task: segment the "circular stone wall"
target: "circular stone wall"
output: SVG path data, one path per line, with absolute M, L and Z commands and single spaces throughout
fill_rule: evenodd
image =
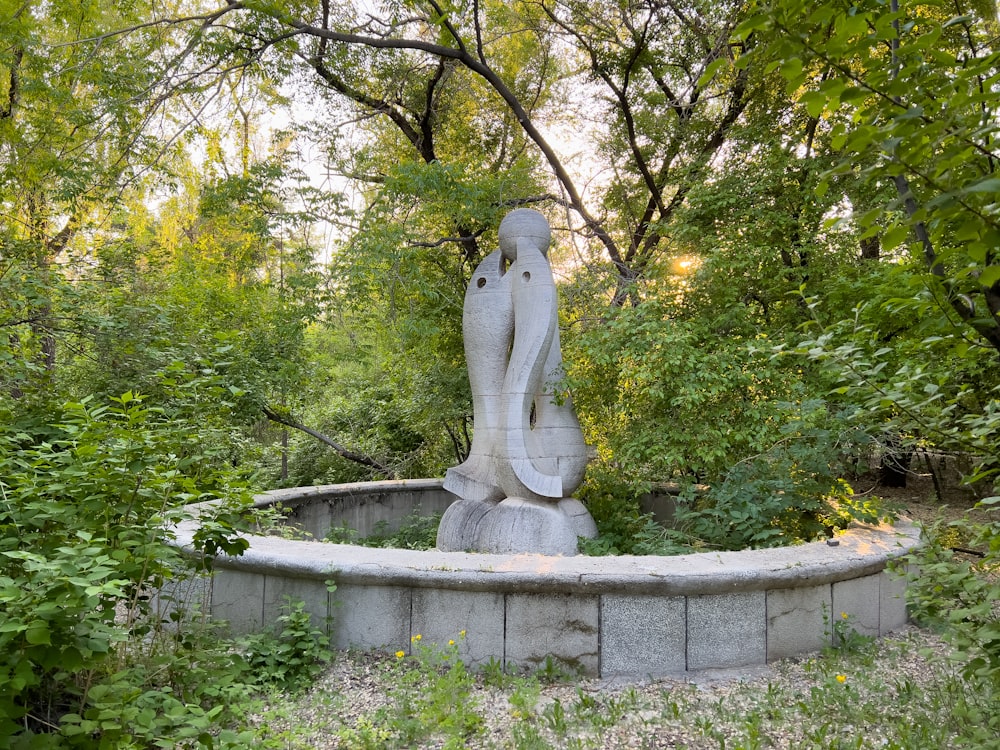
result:
M 843 619 L 860 634 L 878 636 L 906 624 L 905 577 L 888 566 L 918 544 L 919 531 L 907 521 L 891 526 L 856 526 L 837 538 L 836 547 L 820 542 L 776 549 L 671 556 L 563 557 L 532 554 L 503 555 L 373 548 L 248 535 L 249 547 L 240 557 L 217 557 L 204 599 L 214 617 L 227 620 L 234 632 L 253 632 L 274 624 L 286 597 L 303 601 L 316 622 L 326 626 L 334 646 L 409 652 L 413 637 L 420 635 L 422 644 L 457 642 L 461 657 L 472 666 L 494 661 L 533 669 L 551 656 L 590 675 L 644 677 L 715 668 L 738 668 L 819 650 L 833 643 L 832 621 Z M 259 507 L 279 502 L 291 511 L 291 518 L 319 538 L 343 520 L 364 533 L 376 521 L 398 519 L 419 507 L 424 512 L 441 512 L 454 497 L 442 489 L 440 480 L 407 480 L 279 490 L 257 497 Z M 177 542 L 189 548 L 198 523 L 191 521 L 177 526 Z

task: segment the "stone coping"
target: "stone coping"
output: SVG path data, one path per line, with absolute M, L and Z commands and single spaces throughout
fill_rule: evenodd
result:
M 536 554 L 505 555 L 375 548 L 315 541 L 290 540 L 272 536 L 244 535 L 251 546 L 239 557 L 219 556 L 216 567 L 322 580 L 335 574 L 338 583 L 479 591 L 553 593 L 629 593 L 666 596 L 729 593 L 828 584 L 879 573 L 892 560 L 903 555 L 919 543 L 919 529 L 906 519 L 893 526 L 856 525 L 836 537 L 837 546 L 816 542 L 780 548 L 722 552 L 705 552 L 673 556 L 552 556 Z M 382 492 L 440 489 L 441 480 L 402 480 L 394 482 L 372 482 L 278 490 L 257 496 L 255 503 L 259 508 L 278 502 L 288 505 L 315 500 Z M 178 544 L 189 548 L 198 525 L 195 520 L 178 524 L 176 533 Z
M 271 490 L 254 496 L 254 507 L 265 507 L 278 503 L 291 507 L 321 499 L 326 500 L 387 493 L 420 492 L 439 490 L 443 492 L 443 479 L 408 479 L 347 483 L 290 488 Z
M 590 675 L 638 678 L 713 669 L 739 668 L 812 652 L 835 644 L 839 620 L 863 635 L 880 636 L 906 623 L 906 576 L 890 572 L 886 566 L 919 544 L 919 530 L 907 520 L 892 526 L 857 526 L 836 537 L 836 545 L 818 542 L 776 549 L 702 553 L 667 557 L 507 555 L 385 549 L 246 534 L 249 547 L 240 557 L 217 556 L 211 575 L 192 580 L 190 590 L 165 591 L 167 607 L 193 602 L 238 633 L 256 632 L 274 625 L 285 600 L 301 601 L 315 622 L 328 630 L 334 648 L 360 648 L 411 653 L 419 636 L 421 644 L 457 643 L 458 657 L 469 664 L 539 668 L 552 657 Z M 283 490 L 262 494 L 255 502 L 262 507 L 278 501 L 298 511 L 293 516 L 323 525 L 372 504 L 378 513 L 396 514 L 409 508 L 449 502 L 439 480 L 405 480 Z M 177 543 L 190 550 L 199 523 L 193 519 L 174 527 Z

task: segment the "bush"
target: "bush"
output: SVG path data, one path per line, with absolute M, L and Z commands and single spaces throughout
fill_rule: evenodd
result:
M 711 484 L 734 463 L 763 451 L 780 437 L 776 429 L 787 417 L 787 403 L 802 392 L 800 373 L 758 346 L 768 343 L 743 334 L 720 336 L 714 326 L 703 321 L 678 319 L 676 310 L 668 303 L 650 299 L 638 307 L 615 310 L 597 326 L 587 328 L 567 339 L 568 384 L 588 441 L 597 447 L 599 458 L 629 483 L 693 479 Z
M 196 563 L 168 544 L 169 525 L 185 516 L 184 503 L 213 499 L 225 500 L 221 517 L 207 521 L 198 535 L 203 550 L 238 553 L 245 545 L 231 536 L 229 503 L 249 501 L 249 493 L 243 486 L 233 486 L 210 452 L 200 452 L 198 431 L 185 421 L 173 420 L 130 393 L 101 406 L 85 400 L 53 411 L 0 415 L 0 607 L 4 614 L 0 629 L 0 746 L 116 746 L 123 743 L 153 744 L 155 738 L 187 736 L 178 727 L 197 727 L 197 736 L 234 718 L 223 695 L 228 680 L 238 678 L 241 668 L 224 649 L 205 650 L 195 659 L 193 635 L 169 634 L 161 628 L 153 595 L 168 580 L 192 570 Z M 212 678 L 191 680 L 199 672 Z
M 921 572 L 908 587 L 907 598 L 911 613 L 916 620 L 942 628 L 946 639 L 953 648 L 953 658 L 961 666 L 964 678 L 974 683 L 979 682 L 990 684 L 994 691 L 1000 690 L 1000 520 L 973 524 L 968 518 L 946 523 L 939 520 L 925 529 L 925 544 L 906 559 Z M 956 538 L 980 553 L 982 557 L 956 552 L 952 547 Z M 980 507 L 992 508 L 997 514 L 1000 496 L 981 501 Z
M 308 688 L 332 658 L 329 648 L 329 637 L 313 625 L 310 614 L 304 610 L 304 603 L 286 598 L 274 632 L 255 634 L 241 640 L 247 665 L 257 681 L 264 686 L 275 686 L 285 690 L 296 691 Z
M 859 500 L 843 477 L 842 459 L 868 439 L 863 431 L 851 427 L 820 400 L 784 405 L 785 421 L 777 431 L 779 438 L 769 449 L 736 462 L 707 488 L 689 482 L 677 496 L 672 526 L 666 529 L 649 516 L 641 513 L 637 497 L 650 489 L 650 483 L 629 483 L 617 477 L 612 467 L 600 465 L 592 470 L 581 495 L 598 524 L 599 538 L 580 543 L 585 554 L 678 554 L 706 549 L 735 550 L 789 545 L 826 537 L 856 521 L 871 523 L 893 519 L 894 513 L 876 498 Z

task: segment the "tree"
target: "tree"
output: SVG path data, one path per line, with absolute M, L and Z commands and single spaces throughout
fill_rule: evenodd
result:
M 853 319 L 817 317 L 818 333 L 801 347 L 814 358 L 829 363 L 842 380 L 838 391 L 873 415 L 888 418 L 903 435 L 975 457 L 974 479 L 995 474 L 998 468 L 994 447 L 1000 424 L 996 412 L 996 357 L 1000 350 L 1000 230 L 995 207 L 1000 181 L 997 177 L 997 25 L 996 8 L 988 3 L 893 2 L 888 4 L 831 2 L 807 7 L 795 2 L 762 3 L 737 34 L 765 36 L 757 54 L 767 55 L 809 114 L 831 121 L 831 144 L 843 154 L 816 189 L 820 194 L 842 176 L 856 174 L 875 194 L 889 197 L 852 217 L 866 237 L 877 237 L 883 252 L 892 253 L 903 262 L 886 268 L 887 286 L 859 304 Z
M 441 4 L 433 0 L 396 7 L 360 9 L 323 2 L 312 8 L 260 3 L 230 4 L 194 18 L 159 19 L 160 24 L 196 23 L 199 66 L 224 71 L 264 63 L 286 72 L 303 65 L 329 90 L 353 103 L 361 120 L 384 119 L 374 130 L 380 137 L 392 134 L 425 164 L 458 162 L 463 169 L 509 169 L 527 153 L 529 166 L 537 155 L 549 169 L 556 193 L 548 197 L 572 210 L 579 230 L 599 244 L 613 270 L 613 301 L 639 300 L 634 284 L 663 246 L 667 222 L 725 142 L 727 132 L 746 107 L 752 82 L 748 71 L 721 64 L 734 57 L 745 42 L 730 43 L 730 33 L 742 16 L 740 3 L 643 4 L 620 7 L 616 3 L 586 4 L 569 2 Z M 544 125 L 568 100 L 555 96 L 567 50 L 570 63 L 596 92 L 595 102 L 613 125 L 606 137 L 598 137 L 599 154 L 613 176 L 592 200 L 583 193 L 562 156 L 546 136 Z M 475 257 L 477 233 L 492 222 L 456 216 L 448 232 L 468 259 Z M 349 173 L 370 185 L 383 183 L 385 174 L 364 148 L 353 150 Z M 470 105 L 493 114 L 491 123 L 480 113 L 455 116 Z M 534 195 L 514 189 L 500 203 L 522 200 Z M 446 142 L 476 156 L 463 160 Z M 181 54 L 177 66 L 190 62 Z
M 859 162 L 868 181 L 892 184 L 896 197 L 859 217 L 860 226 L 870 235 L 882 233 L 881 246 L 889 251 L 904 243 L 922 258 L 935 293 L 980 341 L 1000 352 L 1000 223 L 991 207 L 1000 188 L 996 172 L 1000 151 L 997 146 L 996 41 L 998 31 L 995 5 L 973 1 L 948 5 L 935 2 L 893 2 L 888 5 L 874 2 L 855 5 L 833 2 L 807 8 L 796 2 L 766 4 L 739 30 L 743 37 L 766 30 L 772 37 L 767 49 L 789 84 L 812 115 L 843 112 L 849 115 L 834 126 L 831 141 L 845 155 L 833 175 L 851 173 Z M 817 65 L 829 73 L 821 82 L 810 76 Z
M 0 228 L 0 282 L 3 286 L 0 320 L 4 333 L 3 357 L 11 363 L 22 362 L 20 381 L 8 382 L 7 391 L 19 395 L 30 372 L 38 383 L 50 378 L 56 363 L 56 337 L 73 324 L 57 307 L 60 285 L 58 264 L 65 263 L 75 237 L 103 212 L 105 205 L 141 171 L 156 143 L 147 125 L 159 104 L 144 97 L 157 72 L 137 62 L 149 58 L 154 39 L 141 31 L 129 36 L 118 50 L 83 40 L 144 18 L 147 8 L 141 4 L 106 9 L 95 3 L 53 3 L 37 7 L 28 4 L 6 3 L 2 10 L 0 69 Z

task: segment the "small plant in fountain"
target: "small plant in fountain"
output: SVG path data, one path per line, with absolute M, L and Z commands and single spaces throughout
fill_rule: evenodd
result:
M 430 550 L 436 546 L 437 530 L 442 514 L 423 515 L 418 508 L 400 520 L 399 528 L 394 532 L 389 532 L 387 521 L 381 520 L 376 523 L 371 534 L 363 536 L 356 530 L 344 524 L 332 527 L 323 540 L 334 543 L 356 544 L 362 546 L 382 548 L 396 548 L 416 550 Z

